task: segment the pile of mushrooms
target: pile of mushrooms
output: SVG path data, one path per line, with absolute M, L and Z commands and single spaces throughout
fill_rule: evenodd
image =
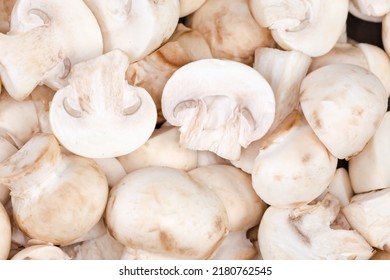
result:
M 0 0 L 0 259 L 20 260 L 43 259 L 67 260 L 152 259 L 271 259 L 390 259 L 390 116 L 387 111 L 390 92 L 390 6 L 386 1 L 368 0 L 172 0 L 168 1 L 96 0 Z M 382 25 L 383 48 L 364 42 L 357 42 L 348 37 L 347 19 L 353 16 Z

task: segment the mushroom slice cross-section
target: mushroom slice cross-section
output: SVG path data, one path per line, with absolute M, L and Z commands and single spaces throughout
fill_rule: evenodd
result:
M 67 84 L 66 79 L 71 66 L 81 61 L 91 59 L 101 54 L 103 50 L 102 37 L 98 23 L 92 13 L 82 0 L 71 0 L 67 1 L 57 0 L 48 1 L 40 0 L 24 0 L 16 2 L 12 12 L 10 30 L 7 34 L 0 34 L 0 75 L 4 86 L 12 97 L 19 101 L 25 99 L 37 85 L 44 83 L 55 89 L 61 88 Z
M 175 126 L 180 126 L 180 142 L 189 149 L 200 150 L 209 150 L 224 158 L 231 160 L 236 160 L 240 157 L 241 147 L 246 147 L 252 142 L 262 137 L 271 127 L 275 114 L 275 100 L 273 92 L 267 81 L 254 69 L 241 63 L 227 60 L 209 59 L 204 59 L 187 64 L 176 71 L 168 81 L 163 91 L 162 100 L 162 108 L 163 114 L 167 121 Z
M 157 117 L 156 108 L 150 95 L 143 88 L 133 87 L 128 84 L 125 79 L 125 74 L 128 64 L 128 58 L 123 52 L 116 50 L 92 60 L 75 65 L 69 77 L 70 85 L 58 91 L 53 99 L 50 111 L 50 121 L 53 132 L 59 140 L 67 149 L 76 154 L 87 157 L 96 158 L 106 158 L 120 156 L 131 152 L 141 146 L 150 136 L 154 129 Z

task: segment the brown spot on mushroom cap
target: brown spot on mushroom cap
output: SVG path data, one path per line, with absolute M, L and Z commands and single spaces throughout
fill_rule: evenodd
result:
M 313 128 L 316 129 L 321 129 L 322 127 L 322 123 L 319 117 L 318 116 L 318 112 L 316 111 L 314 111 L 310 114 L 313 121 Z
M 301 160 L 303 164 L 305 164 L 309 162 L 311 158 L 311 154 L 307 153 L 306 155 L 305 153 Z
M 175 244 L 176 244 L 174 237 L 168 233 L 164 231 L 160 230 L 159 233 L 159 238 L 162 245 L 164 249 L 169 250 L 171 250 L 175 248 Z
M 364 112 L 364 108 L 360 107 L 355 107 L 353 108 L 352 109 L 352 114 L 356 116 L 360 117 L 362 116 Z

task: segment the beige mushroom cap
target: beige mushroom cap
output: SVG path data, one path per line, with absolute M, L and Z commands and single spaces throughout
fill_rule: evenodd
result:
M 334 156 L 340 159 L 350 158 L 360 152 L 374 134 L 386 112 L 387 104 L 387 93 L 380 80 L 373 74 L 367 70 L 355 65 L 347 64 L 332 64 L 320 68 L 312 72 L 306 76 L 301 85 L 301 104 L 302 110 L 308 122 L 320 140 Z
M 0 242 L 0 260 L 6 260 L 10 251 L 11 245 L 11 226 L 9 217 L 2 203 L 0 203 L 0 237 L 1 235 Z
M 184 17 L 194 12 L 202 6 L 207 0 L 180 0 L 180 17 Z
M 155 258 L 192 259 L 205 259 L 209 257 L 228 232 L 228 219 L 223 203 L 213 191 L 199 184 L 183 171 L 165 167 L 149 167 L 132 172 L 125 177 L 111 190 L 106 212 L 106 220 L 108 228 L 113 237 L 128 248 L 133 256 L 139 255 L 140 258 L 147 258 L 151 256 Z
M 34 245 L 25 248 L 13 256 L 11 260 L 69 260 L 70 258 L 62 249 L 56 246 L 50 245 Z

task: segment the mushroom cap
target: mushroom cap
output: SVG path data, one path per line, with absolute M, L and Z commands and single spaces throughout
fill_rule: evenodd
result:
M 350 259 L 369 259 L 375 251 L 372 248 L 362 236 L 357 231 L 341 229 L 333 229 L 329 226 L 335 220 L 340 209 L 337 198 L 328 193 L 322 201 L 314 205 L 305 205 L 295 208 L 279 208 L 271 206 L 266 210 L 260 224 L 258 236 L 260 251 L 263 259 L 277 260 L 288 259 L 323 259 L 334 260 L 341 259 L 345 260 Z
M 336 43 L 343 31 L 346 21 L 348 13 L 348 0 L 291 0 L 287 1 L 281 0 L 250 0 L 249 3 L 252 13 L 257 22 L 263 27 L 269 28 L 275 41 L 285 50 L 298 50 L 310 56 L 314 57 L 322 55 L 330 51 Z
M 234 160 L 239 158 L 241 146 L 245 147 L 253 141 L 262 137 L 270 128 L 274 119 L 275 111 L 275 100 L 271 87 L 263 77 L 254 69 L 244 64 L 233 61 L 213 59 L 204 59 L 187 64 L 176 71 L 168 81 L 164 89 L 162 97 L 162 108 L 163 114 L 167 121 L 173 125 L 180 126 L 180 142 L 190 149 L 203 150 L 209 150 L 226 159 Z
M 25 248 L 13 256 L 11 260 L 69 260 L 70 258 L 62 249 L 56 246 L 50 245 L 34 245 Z
M 384 117 L 374 135 L 359 154 L 351 158 L 348 164 L 352 187 L 355 193 L 361 193 L 390 187 L 389 161 L 390 157 L 390 112 L 387 112 Z
M 94 14 L 100 26 L 103 35 L 104 51 L 106 53 L 116 49 L 120 49 L 126 53 L 129 57 L 130 62 L 138 61 L 156 49 L 171 36 L 174 31 L 179 19 L 180 5 L 178 0 L 161 1 L 149 0 L 138 1 L 128 0 L 111 0 L 108 2 L 105 0 L 85 0 L 85 2 Z
M 228 232 L 228 219 L 223 203 L 213 191 L 201 185 L 195 181 L 184 171 L 166 167 L 149 167 L 132 172 L 127 175 L 111 190 L 106 210 L 106 222 L 109 230 L 113 237 L 131 250 L 165 258 L 186 259 L 205 259 L 209 257 Z
M 16 1 L 11 18 L 11 29 L 7 36 L 0 33 L 0 61 L 2 65 L 0 73 L 4 86 L 12 97 L 18 100 L 24 100 L 38 84 L 46 82 L 51 85 L 60 87 L 66 84 L 66 77 L 70 67 L 78 62 L 96 57 L 102 53 L 103 46 L 102 37 L 98 23 L 90 10 L 81 0 L 71 0 L 67 1 L 57 0 L 48 1 L 40 0 Z
M 12 144 L 3 137 L 0 134 L 0 162 L 6 159 L 17 151 L 18 149 Z M 0 184 L 0 203 L 4 204 L 8 201 L 9 197 L 9 188 L 5 185 Z
M 386 15 L 386 14 L 390 12 L 390 3 L 389 1 L 377 0 L 351 0 L 350 2 L 350 6 L 352 6 L 358 11 L 364 15 L 370 17 L 382 17 Z
M 207 0 L 180 0 L 180 17 L 184 17 L 194 12 L 202 6 Z
M 378 248 L 382 250 L 390 251 L 390 228 L 389 230 L 390 218 L 389 214 L 390 208 L 390 188 L 385 188 L 385 189 L 359 194 L 353 196 L 350 203 L 342 209 L 344 214 L 351 226 L 363 236 L 371 246 Z
M 308 203 L 320 195 L 327 187 L 333 178 L 337 164 L 337 159 L 331 155 L 324 145 L 319 140 L 302 115 L 295 110 L 272 134 L 263 138 L 261 142 L 252 172 L 252 181 L 253 187 L 257 194 L 268 204 L 279 207 L 288 207 L 300 205 Z
M 229 231 L 235 231 L 247 230 L 250 228 L 258 224 L 266 208 L 266 204 L 257 196 L 252 186 L 250 175 L 238 169 L 228 165 L 213 165 L 196 168 L 187 173 L 191 176 L 191 177 L 202 185 L 207 187 L 214 191 L 222 201 L 226 209 L 229 222 Z
M 350 158 L 361 151 L 373 135 L 380 124 L 387 108 L 387 93 L 380 80 L 373 74 L 369 71 L 358 66 L 349 64 L 332 64 L 320 68 L 312 72 L 306 76 L 301 85 L 301 108 L 308 122 L 320 140 L 334 156 L 340 159 Z
M 73 67 L 69 80 L 70 85 L 59 90 L 54 96 L 50 110 L 50 120 L 52 131 L 63 145 L 72 152 L 85 157 L 96 158 L 110 158 L 130 153 L 145 143 L 152 133 L 154 129 L 157 117 L 156 108 L 151 97 L 143 88 L 130 86 L 125 79 L 125 74 L 128 64 L 127 56 L 118 49 L 94 59 L 77 64 Z
M 0 242 L 0 260 L 6 260 L 8 257 L 11 247 L 11 226 L 9 217 L 2 203 L 0 203 L 0 237 L 1 235 Z

